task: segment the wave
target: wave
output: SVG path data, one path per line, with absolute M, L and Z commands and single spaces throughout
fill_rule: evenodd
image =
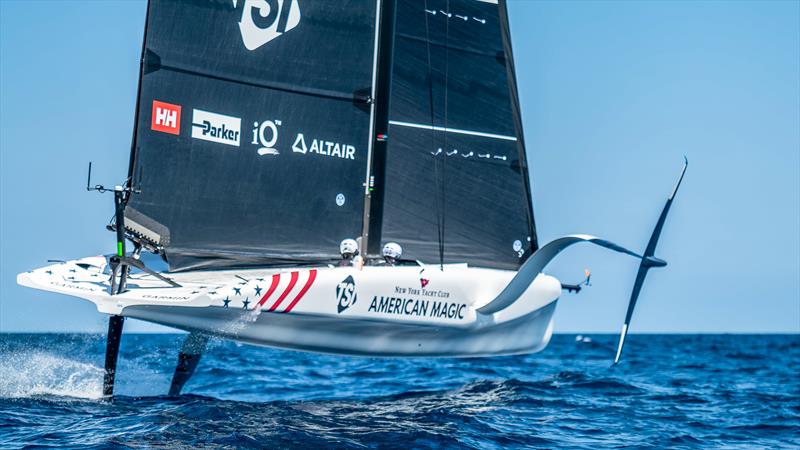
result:
M 0 335 L 0 447 L 22 447 L 26 445 L 119 446 L 166 448 L 291 447 L 311 448 L 456 447 L 487 448 L 528 447 L 553 448 L 569 447 L 592 448 L 615 446 L 800 448 L 796 431 L 800 422 L 799 380 L 800 354 L 796 348 L 781 352 L 773 350 L 797 340 L 793 337 L 652 337 L 620 365 L 611 367 L 607 354 L 594 351 L 592 346 L 616 339 L 600 336 L 577 351 L 573 336 L 555 336 L 549 348 L 541 354 L 478 359 L 411 359 L 351 358 L 274 350 L 213 340 L 183 396 L 166 396 L 183 335 L 124 335 L 114 402 L 98 401 L 102 389 L 104 336 L 34 335 Z M 762 350 L 768 358 L 757 362 L 749 356 Z
M 103 369 L 94 365 L 39 350 L 24 350 L 10 353 L 4 353 L 0 361 L 0 398 L 24 398 L 44 396 L 69 397 L 83 399 L 98 399 L 102 397 Z

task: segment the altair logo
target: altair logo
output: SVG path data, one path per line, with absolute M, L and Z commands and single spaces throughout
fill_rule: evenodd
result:
M 312 153 L 324 156 L 355 160 L 355 146 L 344 143 L 333 142 L 315 138 L 309 138 L 310 145 L 306 145 L 306 139 L 302 133 L 298 133 L 292 146 L 292 152 L 304 154 Z
M 299 23 L 301 17 L 298 0 L 244 0 L 242 14 L 239 26 L 244 45 L 248 50 L 253 51 L 286 32 L 296 27 Z M 241 0 L 232 0 L 235 9 Z

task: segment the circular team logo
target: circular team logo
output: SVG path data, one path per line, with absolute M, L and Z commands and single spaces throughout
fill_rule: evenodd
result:
M 338 313 L 341 313 L 352 305 L 356 303 L 357 297 L 356 299 L 355 284 L 352 276 L 348 276 L 341 282 L 337 284 L 336 293 L 338 305 L 337 304 Z
M 245 48 L 251 51 L 255 50 L 286 32 L 296 27 L 300 22 L 301 14 L 297 0 L 232 0 L 234 8 L 241 6 L 242 14 L 238 25 Z
M 341 193 L 340 193 L 336 195 L 336 199 L 335 199 L 337 206 L 343 206 L 345 203 L 345 196 Z

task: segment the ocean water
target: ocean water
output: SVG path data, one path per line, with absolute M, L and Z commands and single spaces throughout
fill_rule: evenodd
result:
M 557 335 L 543 352 L 531 355 L 468 359 L 391 359 L 342 357 L 276 350 L 214 340 L 181 397 L 165 396 L 183 335 L 123 335 L 115 400 L 100 401 L 104 339 L 102 335 L 0 334 L 0 448 L 33 447 L 113 448 L 278 448 L 600 448 L 611 447 L 700 448 L 800 448 L 800 335 L 630 335 L 622 364 L 610 366 L 617 336 L 593 335 L 577 339 L 575 335 Z

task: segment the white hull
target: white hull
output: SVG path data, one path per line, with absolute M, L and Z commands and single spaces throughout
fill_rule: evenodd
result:
M 202 331 L 245 343 L 296 350 L 352 355 L 373 356 L 418 356 L 422 357 L 441 356 L 487 356 L 538 352 L 546 346 L 552 334 L 552 319 L 556 305 L 555 301 L 523 317 L 498 324 L 470 329 L 452 327 L 399 323 L 380 320 L 365 320 L 298 314 L 261 313 L 254 322 L 246 312 L 215 307 L 187 309 L 179 307 L 135 306 L 126 308 L 122 315 L 186 330 Z
M 485 314 L 477 310 L 497 298 L 518 272 L 446 265 L 442 271 L 437 267 L 334 267 L 302 268 L 275 270 L 199 271 L 167 275 L 182 286 L 173 288 L 145 273 L 133 273 L 128 282 L 128 292 L 109 296 L 109 278 L 105 257 L 91 257 L 41 268 L 18 275 L 18 283 L 34 288 L 63 293 L 92 301 L 100 312 L 139 319 L 189 331 L 197 331 L 252 344 L 299 350 L 352 355 L 395 356 L 485 356 L 535 352 L 547 346 L 552 330 L 552 318 L 562 285 L 555 278 L 539 273 L 514 303 L 496 312 Z

